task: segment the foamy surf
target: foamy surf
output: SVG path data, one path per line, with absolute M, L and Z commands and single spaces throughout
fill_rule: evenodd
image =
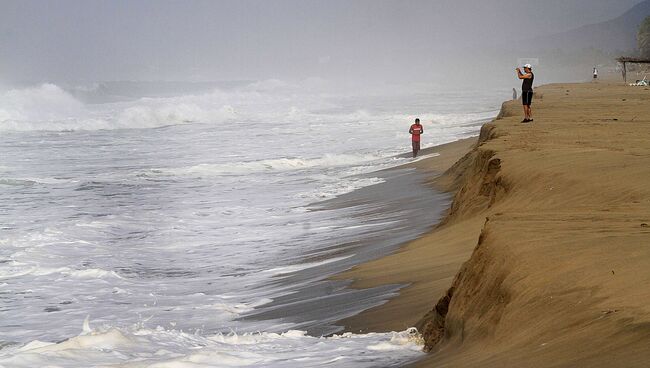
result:
M 405 333 L 321 336 L 341 332 L 336 321 L 382 303 L 404 285 L 393 285 L 365 290 L 348 289 L 345 282 L 333 282 L 327 277 L 385 253 L 429 229 L 436 216 L 435 207 L 448 199 L 421 186 L 421 178 L 411 170 L 382 170 L 410 162 L 410 111 L 425 122 L 425 147 L 475 134 L 490 105 L 470 113 L 446 100 L 446 94 L 429 95 L 416 103 L 398 98 L 391 104 L 372 105 L 374 100 L 337 94 L 298 84 L 264 81 L 225 90 L 217 89 L 176 96 L 139 96 L 88 104 L 60 86 L 44 85 L 5 92 L 0 101 L 0 208 L 0 292 L 7 298 L 0 311 L 0 367 L 42 366 L 205 367 L 216 366 L 395 366 L 420 356 L 420 347 Z M 80 321 L 89 314 L 94 317 L 78 337 Z M 101 87 L 98 93 L 111 95 L 110 88 Z M 477 106 L 475 97 L 467 106 Z
M 319 367 L 323 366 L 342 367 L 361 367 L 390 366 L 398 363 L 416 359 L 422 355 L 422 339 L 414 328 L 401 332 L 358 334 L 347 333 L 328 337 L 315 337 L 307 335 L 305 331 L 291 330 L 281 333 L 261 333 L 201 335 L 160 328 L 152 329 L 137 327 L 123 329 L 104 327 L 93 330 L 88 331 L 59 343 L 33 341 L 23 345 L 6 347 L 0 351 L 0 366 L 16 368 L 51 367 L 140 367 L 197 368 L 220 367 Z
M 43 267 L 37 264 L 29 264 L 12 261 L 14 262 L 7 262 L 9 266 L 2 267 L 0 273 L 0 279 L 9 279 L 27 275 L 61 277 L 68 277 L 78 279 L 90 279 L 111 277 L 114 278 L 121 278 L 116 272 L 99 269 L 72 269 L 68 267 L 53 268 Z
M 246 174 L 287 171 L 303 170 L 321 167 L 322 168 L 331 168 L 360 165 L 381 159 L 383 157 L 371 155 L 331 154 L 327 154 L 317 158 L 289 158 L 267 159 L 263 160 L 221 164 L 202 164 L 193 166 L 176 168 L 159 168 L 153 169 L 145 174 L 152 175 L 177 175 L 200 176 L 212 176 Z
M 423 160 L 430 158 L 439 156 L 439 153 L 431 153 L 433 154 L 420 155 L 410 161 L 411 162 L 415 162 Z
M 56 85 L 47 83 L 38 86 L 8 90 L 0 94 L 0 131 L 84 131 L 126 129 L 142 129 L 162 127 L 173 125 L 202 123 L 213 124 L 239 124 L 246 122 L 257 124 L 273 122 L 272 134 L 293 133 L 295 125 L 307 123 L 313 130 L 334 123 L 353 129 L 368 124 L 389 124 L 399 121 L 410 121 L 411 115 L 396 113 L 379 113 L 361 109 L 336 111 L 336 105 L 329 101 L 333 97 L 330 92 L 305 89 L 295 85 L 288 89 L 279 84 L 270 83 L 270 87 L 261 90 L 250 86 L 227 92 L 215 88 L 212 92 L 172 97 L 147 97 L 134 100 L 90 105 L 84 104 L 70 92 Z M 495 113 L 494 109 L 480 112 L 438 114 L 427 112 L 418 114 L 423 121 L 433 122 L 438 126 L 456 130 L 474 122 L 491 118 Z

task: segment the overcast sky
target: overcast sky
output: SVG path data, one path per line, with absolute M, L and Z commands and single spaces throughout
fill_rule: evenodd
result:
M 608 20 L 621 14 L 641 0 L 402 0 L 392 1 L 370 0 L 292 0 L 170 1 L 100 1 L 88 0 L 52 1 L 0 0 L 0 81 L 185 80 L 206 80 L 349 76 L 411 69 L 412 65 L 435 65 L 436 60 L 450 59 L 468 50 L 476 50 L 512 40 L 567 30 L 586 24 Z

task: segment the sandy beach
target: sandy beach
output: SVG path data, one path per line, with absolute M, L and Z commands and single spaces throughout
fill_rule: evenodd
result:
M 399 330 L 416 325 L 425 337 L 425 349 L 432 352 L 416 365 L 425 367 L 550 367 L 646 367 L 650 359 L 650 183 L 650 89 L 602 82 L 579 84 L 553 84 L 537 88 L 533 108 L 535 123 L 522 125 L 520 101 L 505 102 L 498 119 L 483 126 L 479 140 L 467 140 L 436 148 L 439 156 L 412 164 L 430 174 L 431 184 L 456 194 L 450 209 L 438 227 L 418 239 L 408 243 L 392 255 L 359 266 L 336 277 L 354 280 L 353 287 L 364 288 L 395 284 L 410 284 L 389 302 L 341 322 L 349 332 Z

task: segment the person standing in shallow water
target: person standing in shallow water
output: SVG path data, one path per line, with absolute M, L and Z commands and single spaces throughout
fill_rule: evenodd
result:
M 410 126 L 409 132 L 412 136 L 412 141 L 413 157 L 414 159 L 417 155 L 420 149 L 420 135 L 424 133 L 423 127 L 420 123 L 420 122 L 419 118 L 415 118 L 415 123 Z
M 523 123 L 533 122 L 531 105 L 533 96 L 533 87 L 534 75 L 532 71 L 532 67 L 529 63 L 524 66 L 524 70 L 523 74 L 520 68 L 516 68 L 518 78 L 523 80 L 522 85 L 522 93 L 521 97 L 523 106 L 524 114 L 524 120 L 522 120 L 522 124 Z

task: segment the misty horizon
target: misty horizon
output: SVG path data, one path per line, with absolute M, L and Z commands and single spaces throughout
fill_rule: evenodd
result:
M 56 3 L 39 1 L 2 1 L 0 20 L 0 83 L 39 82 L 80 82 L 115 80 L 170 81 L 262 80 L 267 79 L 300 80 L 309 78 L 400 81 L 462 80 L 468 68 L 480 69 L 483 63 L 487 74 L 493 73 L 487 64 L 492 63 L 497 50 L 507 45 L 517 48 L 517 41 L 556 33 L 615 18 L 637 4 L 639 0 L 611 1 L 486 1 L 482 2 L 422 1 L 283 1 L 270 2 L 256 1 L 131 2 L 65 1 Z M 513 63 L 502 67 L 510 72 L 516 60 L 513 55 Z M 536 56 L 522 52 L 518 57 Z

